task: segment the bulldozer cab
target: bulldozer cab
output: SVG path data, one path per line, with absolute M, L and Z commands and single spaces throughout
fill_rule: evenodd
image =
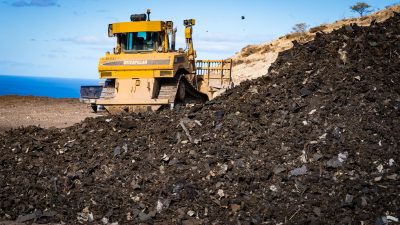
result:
M 121 44 L 122 51 L 126 53 L 148 52 L 155 51 L 157 50 L 159 46 L 161 46 L 162 42 L 160 37 L 162 36 L 160 32 L 132 32 L 128 33 L 123 33 L 119 35 L 119 37 Z
M 175 42 L 175 32 L 172 21 L 150 21 L 150 10 L 146 14 L 135 14 L 131 15 L 131 22 L 124 22 L 109 24 L 108 29 L 108 37 L 117 37 L 117 45 L 114 49 L 114 54 L 132 54 L 139 53 L 162 52 L 166 53 L 174 50 Z

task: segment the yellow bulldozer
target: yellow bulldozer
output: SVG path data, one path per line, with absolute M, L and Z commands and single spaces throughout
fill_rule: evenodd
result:
M 81 86 L 81 102 L 90 104 L 95 112 L 101 108 L 111 113 L 149 111 L 155 111 L 164 106 L 172 108 L 177 104 L 196 103 L 201 103 L 211 99 L 221 92 L 233 86 L 231 74 L 232 60 L 196 60 L 196 52 L 193 47 L 192 34 L 192 27 L 196 24 L 194 19 L 184 20 L 186 48 L 175 50 L 176 31 L 172 21 L 150 21 L 150 10 L 145 14 L 134 14 L 130 16 L 131 21 L 108 24 L 108 37 L 116 37 L 116 45 L 111 55 L 108 51 L 105 56 L 101 58 L 98 67 L 99 74 L 104 83 L 99 86 Z

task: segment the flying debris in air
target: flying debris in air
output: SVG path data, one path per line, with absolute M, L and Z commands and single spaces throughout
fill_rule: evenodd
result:
M 241 19 L 244 20 L 245 18 L 245 16 L 241 16 Z

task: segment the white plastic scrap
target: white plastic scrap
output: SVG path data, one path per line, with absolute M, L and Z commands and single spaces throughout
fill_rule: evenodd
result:
M 307 114 L 311 115 L 313 114 L 318 110 L 314 109 L 312 110 Z
M 379 172 L 380 173 L 384 172 L 383 171 L 383 166 L 381 163 L 378 167 L 377 165 L 377 169 Z
M 320 140 L 325 139 L 326 139 L 327 133 L 325 133 L 320 136 L 319 137 Z
M 105 123 L 106 122 L 108 123 L 112 121 L 112 119 L 105 119 Z
M 278 189 L 277 188 L 275 185 L 271 185 L 269 188 L 271 191 L 276 192 L 277 192 Z
M 395 162 L 394 159 L 390 158 L 392 159 L 389 159 L 389 164 L 388 162 L 389 166 L 393 166 Z
M 221 189 L 219 189 L 217 193 L 221 198 L 225 196 L 224 191 Z
M 348 156 L 348 152 L 347 151 L 343 153 L 339 153 L 338 155 L 338 159 L 340 162 L 344 162 L 347 158 Z
M 169 158 L 170 159 L 168 155 L 164 154 L 162 158 L 162 160 L 167 162 L 168 160 L 169 162 Z
M 389 216 L 386 217 L 388 221 L 389 220 L 396 222 L 399 222 L 399 219 L 395 217 L 387 215 Z
M 156 207 L 156 211 L 159 213 L 162 211 L 163 207 L 163 203 L 159 200 L 158 199 Z
M 307 161 L 307 156 L 305 150 L 302 150 L 302 154 L 299 158 L 301 162 L 306 163 Z
M 101 219 L 101 220 L 104 225 L 107 225 L 109 221 L 108 218 L 104 217 Z
M 222 175 L 226 173 L 228 169 L 228 165 L 227 164 L 223 164 L 219 167 L 221 167 L 220 171 L 217 173 L 220 175 Z
M 191 210 L 190 209 L 187 213 L 187 215 L 191 217 L 195 215 L 195 212 Z

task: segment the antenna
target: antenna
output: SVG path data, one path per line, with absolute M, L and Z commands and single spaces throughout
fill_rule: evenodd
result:
M 150 16 L 151 12 L 150 9 L 147 9 L 147 13 L 148 21 L 150 21 Z

